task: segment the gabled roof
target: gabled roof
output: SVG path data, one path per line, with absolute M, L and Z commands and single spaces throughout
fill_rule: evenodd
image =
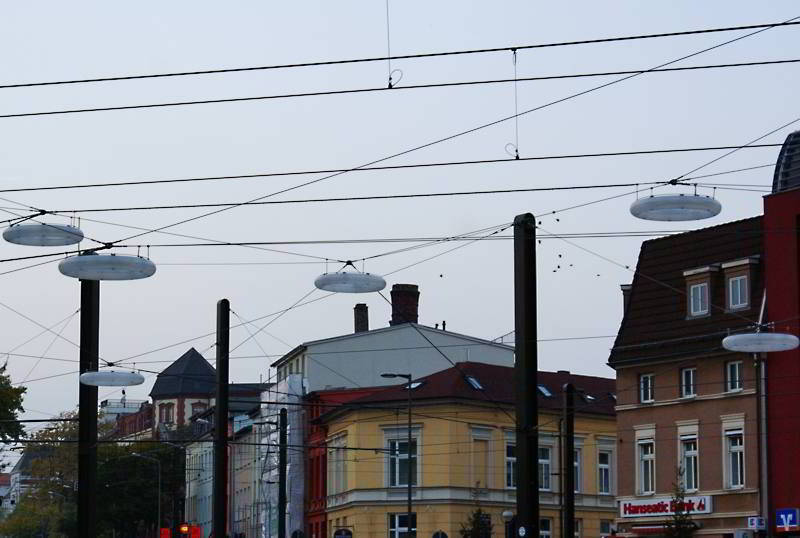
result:
M 351 333 L 343 335 L 310 341 L 304 343 L 296 347 L 274 362 L 269 366 L 276 367 L 301 353 L 311 346 L 332 342 L 365 337 L 379 334 L 405 330 L 415 326 L 418 330 L 430 333 L 443 334 L 452 337 L 467 340 L 472 342 L 509 350 L 513 351 L 513 346 L 509 346 L 498 342 L 435 328 L 415 323 L 403 323 L 371 330 Z
M 722 351 L 721 340 L 729 330 L 739 330 L 749 325 L 748 319 L 757 319 L 763 288 L 763 267 L 754 264 L 750 286 L 750 309 L 733 313 L 720 310 L 726 306 L 725 287 L 720 273 L 714 275 L 710 292 L 710 316 L 687 320 L 686 278 L 684 271 L 763 255 L 762 217 L 758 216 L 712 227 L 646 241 L 642 244 L 628 303 L 609 361 L 612 367 L 633 361 L 673 358 L 690 354 L 694 356 Z
M 496 405 L 511 406 L 515 404 L 515 368 L 476 362 L 465 362 L 414 381 L 422 383 L 412 390 L 412 402 L 424 401 L 429 404 L 431 400 L 467 400 L 488 405 Z M 579 390 L 590 397 L 583 402 L 576 400 L 577 412 L 614 416 L 615 400 L 613 396 L 616 385 L 615 379 L 572 374 L 567 371 L 549 372 L 539 371 L 537 380 L 539 385 L 544 387 L 550 396 L 543 391 L 531 388 L 537 392 L 539 410 L 561 410 L 563 405 L 562 386 L 567 383 L 571 383 Z M 402 383 L 350 401 L 349 405 L 365 405 L 392 402 L 406 402 L 408 397 L 406 383 Z M 473 385 L 470 377 L 476 381 L 480 389 Z
M 202 355 L 193 348 L 191 348 L 179 358 L 159 374 L 155 383 L 150 393 L 150 397 L 154 400 L 187 395 L 210 395 L 216 392 L 216 371 Z

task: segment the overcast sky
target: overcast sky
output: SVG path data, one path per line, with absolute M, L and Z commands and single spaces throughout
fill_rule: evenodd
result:
M 513 85 L 493 84 L 122 111 L 0 119 L 0 189 L 58 185 L 354 167 L 513 114 Z M 1 84 L 386 56 L 385 2 L 376 0 L 336 2 L 8 2 L 0 19 Z M 644 75 L 519 118 L 519 148 L 521 157 L 742 144 L 795 118 L 798 66 L 787 65 Z M 241 247 L 213 246 L 197 248 L 152 247 L 149 254 L 159 267 L 153 279 L 101 284 L 101 356 L 110 361 L 135 356 L 137 367 L 160 371 L 192 345 L 212 359 L 213 336 L 147 353 L 215 330 L 215 301 L 229 297 L 236 323 L 280 311 L 309 293 L 326 264 L 308 258 Z M 800 15 L 797 2 L 695 1 L 503 2 L 391 0 L 391 50 L 394 55 L 496 47 L 775 22 Z M 173 232 L 223 241 L 302 241 L 449 236 L 509 222 L 520 212 L 540 214 L 634 190 L 627 188 L 537 193 L 241 207 L 169 229 Z M 557 239 L 543 240 L 538 252 L 539 334 L 544 339 L 604 336 L 596 339 L 541 343 L 540 368 L 613 377 L 605 362 L 621 317 L 620 284 L 630 282 L 642 237 L 574 239 L 585 251 Z M 275 200 L 656 181 L 682 175 L 723 152 L 521 162 L 346 174 L 278 196 Z M 0 90 L 0 114 L 385 86 L 387 62 L 357 64 L 186 77 Z M 499 240 L 477 242 L 387 277 L 388 284 L 413 283 L 420 285 L 420 321 L 491 340 L 513 329 L 512 243 Z M 8 367 L 15 383 L 77 370 L 78 348 L 46 333 L 18 348 L 47 326 L 77 343 L 79 316 L 60 326 L 79 306 L 79 282 L 63 276 L 52 263 L 0 276 L 2 351 L 15 350 Z M 322 175 L 40 192 L 2 193 L 5 209 L 24 204 L 53 210 L 246 201 Z M 269 375 L 267 354 L 278 356 L 301 342 L 351 332 L 353 304 L 368 302 L 372 328 L 387 325 L 391 307 L 379 296 L 338 295 L 292 310 L 234 352 L 231 380 L 251 383 Z M 729 33 L 519 51 L 519 77 L 649 68 L 746 33 Z M 649 223 L 630 216 L 631 195 L 542 218 L 542 228 L 553 233 L 618 232 L 692 229 L 760 214 L 760 192 L 719 190 L 723 213 L 703 223 Z M 399 86 L 513 77 L 511 52 L 393 61 L 404 74 Z M 514 122 L 507 122 L 385 162 L 391 164 L 506 158 L 505 145 L 514 141 Z M 800 28 L 770 30 L 679 63 L 683 66 L 795 58 Z M 208 212 L 208 209 L 90 213 L 81 225 L 87 236 L 111 242 L 136 233 L 119 225 L 155 228 Z M 77 404 L 77 373 L 28 383 L 25 417 L 43 419 Z M 613 79 L 606 77 L 518 83 L 519 110 L 525 110 Z M 276 249 L 334 259 L 358 259 L 415 243 L 282 245 Z M 365 268 L 383 275 L 456 246 L 452 243 L 374 259 Z M 778 149 L 744 150 L 702 170 L 707 173 L 774 163 Z M 770 186 L 771 167 L 704 180 Z M 185 242 L 185 238 L 154 233 L 130 241 L 139 245 Z M 47 251 L 2 243 L 2 259 Z M 153 380 L 127 391 L 129 399 L 145 399 Z M 249 336 L 240 327 L 232 332 L 232 348 Z M 788 127 L 763 141 L 779 144 L 792 129 Z M 0 274 L 32 263 L 0 264 Z M 101 399 L 120 395 L 101 388 Z

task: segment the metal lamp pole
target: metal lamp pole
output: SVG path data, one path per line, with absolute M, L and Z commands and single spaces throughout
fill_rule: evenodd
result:
M 411 535 L 412 501 L 412 471 L 411 458 L 412 436 L 412 424 L 411 419 L 412 415 L 411 408 L 411 392 L 412 374 L 384 373 L 380 377 L 387 378 L 403 378 L 408 381 L 407 390 L 408 401 L 407 406 L 407 442 L 408 464 L 407 491 L 407 532 L 410 537 Z
M 153 461 L 155 461 L 157 465 L 158 476 L 157 487 L 158 494 L 157 495 L 158 502 L 157 519 L 157 525 L 160 530 L 161 526 L 161 463 L 159 459 L 137 453 L 131 453 L 132 456 Z

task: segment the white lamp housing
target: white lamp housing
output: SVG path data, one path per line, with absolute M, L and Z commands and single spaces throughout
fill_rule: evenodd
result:
M 766 332 L 758 332 L 729 335 L 723 339 L 722 344 L 725 349 L 731 351 L 753 353 L 787 351 L 797 348 L 800 341 L 797 336 L 791 334 Z
M 63 246 L 76 244 L 84 239 L 84 234 L 79 228 L 69 225 L 65 225 L 45 223 L 24 223 L 10 226 L 3 231 L 3 238 L 8 242 L 20 245 L 33 246 Z
M 656 195 L 638 199 L 629 207 L 632 215 L 640 219 L 656 221 L 686 221 L 707 219 L 718 215 L 721 210 L 721 204 L 715 199 L 708 196 L 693 194 L 669 194 L 665 195 Z
M 80 383 L 93 386 L 126 386 L 139 385 L 144 382 L 144 378 L 141 374 L 134 372 L 105 370 L 107 371 L 94 371 L 86 372 L 80 375 Z
M 326 273 L 319 276 L 314 283 L 317 288 L 324 291 L 343 293 L 367 293 L 380 291 L 386 287 L 386 282 L 381 276 L 369 273 L 347 272 L 337 272 L 333 273 Z
M 133 280 L 146 278 L 151 276 L 157 271 L 154 263 L 148 259 L 133 255 L 97 254 L 93 253 L 69 257 L 59 262 L 59 270 L 63 275 L 84 280 Z

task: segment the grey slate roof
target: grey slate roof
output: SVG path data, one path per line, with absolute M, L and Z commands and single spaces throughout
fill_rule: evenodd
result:
M 192 347 L 178 359 L 160 373 L 150 393 L 150 397 L 154 400 L 175 397 L 183 395 L 213 395 L 216 391 L 216 371 L 204 357 Z

